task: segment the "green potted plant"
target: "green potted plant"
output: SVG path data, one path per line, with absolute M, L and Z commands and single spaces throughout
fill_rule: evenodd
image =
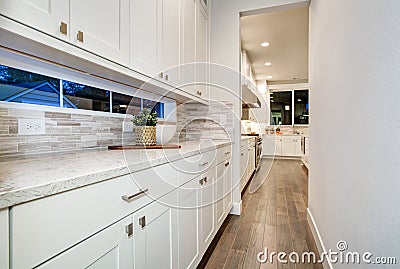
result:
M 136 145 L 143 145 L 145 146 L 156 145 L 156 126 L 158 121 L 156 112 L 152 113 L 149 109 L 144 108 L 138 115 L 133 115 L 132 121 L 134 125 L 134 129 L 136 137 Z

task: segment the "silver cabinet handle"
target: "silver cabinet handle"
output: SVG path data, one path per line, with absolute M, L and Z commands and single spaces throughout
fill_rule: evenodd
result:
M 199 165 L 200 167 L 203 166 L 207 165 L 209 162 L 208 161 L 200 164 Z
M 204 183 L 204 179 L 200 179 L 199 181 L 200 185 L 203 185 Z
M 230 163 L 231 162 L 227 162 L 226 164 L 225 162 L 225 167 L 228 167 Z
M 230 151 L 226 152 L 225 151 L 225 155 L 227 155 L 231 153 Z
M 245 155 L 243 154 L 245 153 L 241 153 L 241 156 Z
M 68 28 L 66 23 L 65 22 L 61 22 L 60 25 L 60 32 L 65 35 L 67 35 L 67 28 Z
M 204 183 L 207 183 L 208 179 L 208 177 L 205 177 L 202 179 Z
M 139 218 L 139 225 L 142 227 L 140 228 L 144 228 L 146 225 L 146 219 L 144 215 L 143 217 Z
M 162 71 L 159 76 L 160 76 L 161 80 L 164 76 L 163 72 Z
M 167 73 L 165 76 L 165 80 L 167 80 L 168 82 L 169 77 Z
M 125 232 L 127 233 L 128 237 L 131 237 L 133 234 L 133 223 L 129 223 L 131 224 L 125 226 Z
M 197 91 L 197 94 L 201 96 L 202 94 L 202 92 L 201 91 Z
M 128 196 L 130 195 L 124 195 L 123 194 L 122 199 L 127 202 L 131 202 L 147 192 L 148 192 L 148 189 L 144 189 L 146 190 L 143 190 L 135 194 Z
M 84 40 L 84 33 L 82 31 L 78 31 L 77 36 L 77 40 L 81 42 L 85 41 Z

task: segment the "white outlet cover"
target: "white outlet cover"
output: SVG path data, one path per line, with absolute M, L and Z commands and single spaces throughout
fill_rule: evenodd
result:
M 43 118 L 18 118 L 18 135 L 44 135 L 45 133 L 45 119 Z
M 133 122 L 131 121 L 123 121 L 122 124 L 122 131 L 125 133 L 133 132 Z

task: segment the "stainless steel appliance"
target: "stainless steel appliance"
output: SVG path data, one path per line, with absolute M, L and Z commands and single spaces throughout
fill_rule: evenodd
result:
M 257 138 L 256 136 L 255 153 L 255 162 L 256 172 L 259 168 L 259 166 L 261 162 L 262 154 L 262 136 L 258 136 Z

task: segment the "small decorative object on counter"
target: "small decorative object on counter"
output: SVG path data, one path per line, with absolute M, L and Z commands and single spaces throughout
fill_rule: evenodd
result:
M 142 145 L 149 146 L 156 145 L 156 126 L 158 121 L 156 112 L 152 113 L 149 109 L 144 108 L 138 115 L 133 115 L 133 119 L 132 121 L 134 125 L 134 129 L 136 137 L 136 145 Z

